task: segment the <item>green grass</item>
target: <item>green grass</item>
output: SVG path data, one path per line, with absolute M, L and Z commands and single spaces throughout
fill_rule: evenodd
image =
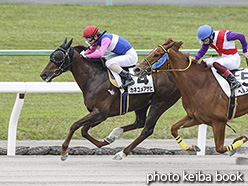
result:
M 181 40 L 185 42 L 182 48 L 189 49 L 196 49 L 201 47 L 196 37 L 196 32 L 199 26 L 203 24 L 210 24 L 215 30 L 226 29 L 236 32 L 241 32 L 248 36 L 247 21 L 248 10 L 246 6 L 224 7 L 181 7 L 161 5 L 117 6 L 112 7 L 91 5 L 34 5 L 0 4 L 0 17 L 1 21 L 0 34 L 0 50 L 37 49 L 56 49 L 63 41 L 65 37 L 74 38 L 73 45 L 84 44 L 84 41 L 81 36 L 83 29 L 90 24 L 97 25 L 101 31 L 106 30 L 111 33 L 115 33 L 124 37 L 132 44 L 135 49 L 151 49 L 162 43 L 166 38 L 171 37 L 175 40 Z M 26 94 L 25 101 L 19 121 L 17 135 L 17 139 L 64 139 L 68 132 L 71 124 L 84 116 L 88 113 L 83 103 L 83 98 L 81 94 L 56 94 Z M 49 56 L 0 56 L 0 81 L 8 81 L 41 82 L 39 75 L 49 60 Z M 152 138 L 171 138 L 170 130 L 170 126 L 176 122 L 186 114 L 179 101 L 162 116 L 159 120 Z M 104 138 L 113 128 L 133 123 L 135 118 L 133 113 L 129 113 L 124 116 L 113 117 L 108 119 L 100 125 L 90 130 L 90 134 L 97 138 Z M 2 94 L 0 104 L 0 139 L 3 140 L 7 139 L 8 124 L 11 112 L 16 98 L 16 94 Z M 248 117 L 246 116 L 234 120 L 228 123 L 240 133 L 248 131 L 246 124 Z M 197 135 L 197 126 L 189 129 L 184 129 L 180 131 L 180 135 L 184 138 L 195 138 Z M 69 71 L 53 81 L 75 81 Z M 121 135 L 122 138 L 134 138 L 138 136 L 141 130 L 138 130 Z M 80 129 L 75 133 L 74 138 L 81 139 Z M 227 129 L 226 136 L 230 137 L 234 135 L 231 130 Z M 213 137 L 210 127 L 208 130 L 208 137 Z M 245 67 L 245 62 L 243 58 L 241 66 Z M 239 41 L 237 42 L 238 48 L 241 49 Z M 143 57 L 139 57 L 140 62 Z

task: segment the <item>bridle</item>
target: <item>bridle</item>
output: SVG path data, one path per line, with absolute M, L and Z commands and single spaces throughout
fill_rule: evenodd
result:
M 189 62 L 189 63 L 187 67 L 183 69 L 171 69 L 170 66 L 169 53 L 170 49 L 167 49 L 167 50 L 163 47 L 165 46 L 159 45 L 157 46 L 163 49 L 162 50 L 165 52 L 163 55 L 166 53 L 168 54 L 168 57 L 166 61 L 167 61 L 167 69 L 163 70 L 157 70 L 152 68 L 152 66 L 158 62 L 160 60 L 158 59 L 155 63 L 151 64 L 150 61 L 146 58 L 144 59 L 150 68 L 151 71 L 154 72 L 169 71 L 186 71 L 189 67 L 190 69 L 191 63 L 192 65 L 192 60 L 190 57 Z M 147 71 L 147 69 L 143 70 L 147 73 L 151 73 Z
M 156 70 L 151 67 L 159 61 L 159 59 L 152 65 L 148 59 L 147 58 L 147 57 L 144 59 L 150 68 L 152 72 L 166 71 L 164 70 Z M 170 50 L 166 50 L 162 45 L 158 45 L 158 47 L 162 48 L 165 53 L 164 52 L 163 56 L 166 52 L 168 55 L 169 51 Z M 148 72 L 146 68 L 145 70 L 147 72 Z M 169 62 L 169 59 L 168 60 Z
M 54 63 L 58 68 L 59 69 L 54 70 L 50 76 L 47 81 L 51 80 L 53 77 L 58 75 L 64 72 L 71 70 L 71 64 L 83 57 L 81 55 L 77 58 L 74 60 L 72 60 L 72 57 L 74 53 L 74 48 L 72 47 L 67 48 L 69 49 L 65 49 L 61 46 L 53 52 L 50 56 L 50 61 Z M 61 56 L 58 56 L 59 55 Z

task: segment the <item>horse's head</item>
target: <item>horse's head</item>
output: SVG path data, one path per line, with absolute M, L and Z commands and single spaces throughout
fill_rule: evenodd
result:
M 67 44 L 67 39 L 66 37 L 62 45 L 55 50 L 50 56 L 50 61 L 40 75 L 43 80 L 47 82 L 53 81 L 52 80 L 52 79 L 66 71 L 70 70 L 73 60 L 74 50 L 71 46 L 73 38 Z
M 163 44 L 158 46 L 158 47 L 151 51 L 149 55 L 139 64 L 135 67 L 134 66 L 134 71 L 135 75 L 141 77 L 147 74 L 151 74 L 153 69 L 152 68 L 153 65 L 157 63 L 162 56 L 166 53 L 169 53 L 169 49 L 178 50 L 182 44 L 182 42 L 176 42 L 174 41 L 170 38 L 168 38 Z M 164 66 L 163 64 L 159 69 Z

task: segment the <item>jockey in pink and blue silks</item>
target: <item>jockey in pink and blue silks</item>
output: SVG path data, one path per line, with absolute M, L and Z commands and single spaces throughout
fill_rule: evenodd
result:
M 227 30 L 223 30 L 215 31 L 208 25 L 203 25 L 198 28 L 197 35 L 198 40 L 202 40 L 202 47 L 194 57 L 197 61 L 198 60 L 204 56 L 209 48 L 209 46 L 213 48 L 217 51 L 220 56 L 221 57 L 216 57 L 212 58 L 204 59 L 204 61 L 208 66 L 212 66 L 220 73 L 225 76 L 231 87 L 231 89 L 235 89 L 240 87 L 241 85 L 230 71 L 239 68 L 241 60 L 236 46 L 235 44 L 235 40 L 239 40 L 241 43 L 243 51 L 243 55 L 246 59 L 248 58 L 247 47 L 247 43 L 244 34 L 241 33 L 231 32 Z
M 134 84 L 134 81 L 130 73 L 122 69 L 122 67 L 136 66 L 138 60 L 138 56 L 136 52 L 129 42 L 123 38 L 117 35 L 108 33 L 101 33 L 97 27 L 92 25 L 90 25 L 85 28 L 83 32 L 83 36 L 86 40 L 86 43 L 90 45 L 90 49 L 85 52 L 81 52 L 82 55 L 87 58 L 98 58 L 103 57 L 106 51 L 110 51 L 114 53 L 106 56 L 106 67 L 114 71 L 119 74 L 122 79 L 124 79 L 125 84 L 122 84 L 123 88 L 127 88 L 126 87 Z M 97 52 L 96 49 L 100 46 L 99 50 Z

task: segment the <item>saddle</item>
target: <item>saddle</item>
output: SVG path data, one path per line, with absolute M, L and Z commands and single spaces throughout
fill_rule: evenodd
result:
M 92 64 L 96 66 L 100 69 L 108 72 L 108 76 L 111 83 L 113 85 L 118 88 L 122 85 L 123 78 L 122 80 L 119 75 L 113 71 L 107 68 L 105 64 L 106 60 L 105 56 L 100 58 L 96 58 L 86 59 L 90 62 L 92 62 Z M 130 72 L 130 70 L 129 69 L 134 67 L 136 65 L 131 65 L 133 66 L 123 67 L 122 67 L 125 71 Z M 124 90 L 121 90 L 122 93 L 127 90 L 122 89 Z
M 220 86 L 226 95 L 230 98 L 229 102 L 228 117 L 229 120 L 233 118 L 235 114 L 236 105 L 236 101 L 237 97 L 248 93 L 248 69 L 246 68 L 241 68 L 233 70 L 231 70 L 231 72 L 241 84 L 242 85 L 241 87 L 237 89 L 232 91 L 230 90 L 230 86 L 229 84 L 223 76 L 218 73 L 216 69 L 212 67 L 211 69 L 213 74 L 218 82 Z
M 242 85 L 243 86 L 235 90 L 235 96 L 240 96 L 248 93 L 248 68 L 238 68 L 240 69 L 231 70 L 231 71 L 235 77 Z M 230 86 L 224 77 L 219 74 L 215 68 L 211 68 L 212 71 L 216 79 L 223 90 L 228 97 L 230 97 L 231 93 L 230 88 Z
M 93 62 L 91 64 L 98 67 L 98 68 L 107 72 L 108 74 L 109 80 L 113 86 L 114 86 L 120 89 L 121 94 L 124 94 L 122 93 L 126 92 L 129 94 L 135 94 L 150 93 L 154 92 L 154 88 L 152 76 L 146 76 L 142 78 L 139 78 L 135 76 L 133 76 L 133 78 L 135 82 L 135 84 L 131 86 L 128 86 L 127 90 L 122 89 L 120 88 L 123 82 L 119 75 L 115 72 L 108 69 L 105 64 L 106 60 L 107 59 L 103 57 L 101 58 L 91 59 L 87 59 L 89 62 Z M 121 67 L 125 70 L 131 73 L 132 74 L 134 74 L 132 68 L 135 66 L 132 66 L 128 67 Z
M 108 73 L 109 80 L 112 85 L 116 87 L 120 90 L 120 115 L 122 115 L 128 112 L 129 106 L 129 95 L 131 94 L 135 94 L 150 93 L 154 92 L 154 86 L 152 76 L 146 76 L 142 78 L 137 78 L 139 77 L 133 76 L 135 83 L 135 84 L 130 86 L 126 89 L 121 88 L 123 83 L 121 77 L 116 72 L 112 71 L 105 66 L 106 59 L 103 57 L 104 58 L 91 59 L 87 59 L 91 64 Z M 131 73 L 132 74 L 134 74 L 132 69 L 133 65 L 129 67 L 121 67 L 125 70 Z

